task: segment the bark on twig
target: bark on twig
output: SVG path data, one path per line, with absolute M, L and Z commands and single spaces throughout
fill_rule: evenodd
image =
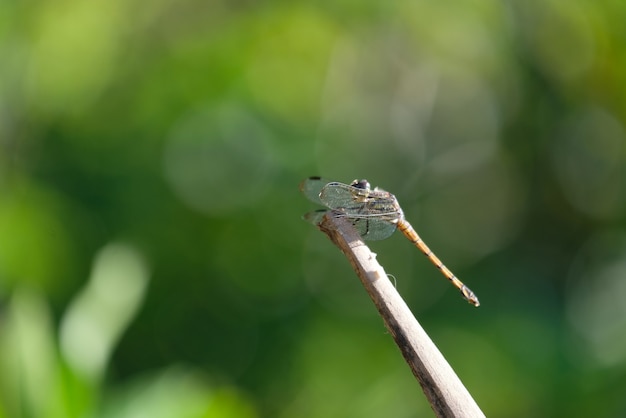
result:
M 443 356 L 415 318 L 404 301 L 390 282 L 384 270 L 377 261 L 375 256 L 363 242 L 361 238 L 346 218 L 332 216 L 334 212 L 328 212 L 318 226 L 345 254 L 377 308 L 384 322 L 420 384 L 437 417 L 472 418 L 485 416 Z

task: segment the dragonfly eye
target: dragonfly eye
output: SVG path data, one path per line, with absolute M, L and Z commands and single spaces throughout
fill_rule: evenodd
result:
M 355 179 L 350 185 L 350 186 L 355 187 L 361 189 L 369 190 L 371 188 L 370 184 L 366 179 L 358 180 Z

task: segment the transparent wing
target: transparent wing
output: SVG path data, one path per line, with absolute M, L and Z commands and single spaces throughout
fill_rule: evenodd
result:
M 392 194 L 382 190 L 378 190 L 364 189 L 337 182 L 331 182 L 323 186 L 320 192 L 319 197 L 323 204 L 329 208 L 339 210 L 349 215 L 380 215 L 396 212 L 396 199 Z
M 324 205 L 319 196 L 323 187 L 330 182 L 320 177 L 309 177 L 300 183 L 299 187 L 301 191 L 308 199 L 317 204 Z
M 307 198 L 316 203 L 321 204 L 337 212 L 336 216 L 341 216 L 346 218 L 351 222 L 362 237 L 367 240 L 381 240 L 390 236 L 396 229 L 396 223 L 404 217 L 395 197 L 384 190 L 358 187 L 338 182 L 330 182 L 320 177 L 311 177 L 300 183 L 300 189 Z M 327 210 L 318 210 L 304 215 L 305 220 L 316 225 L 320 223 Z
M 307 198 L 315 203 L 323 205 L 331 209 L 342 211 L 348 215 L 375 215 L 392 214 L 397 212 L 397 202 L 394 196 L 385 191 L 365 189 L 338 182 L 332 182 L 320 177 L 309 177 L 299 184 L 300 189 Z
M 315 211 L 309 212 L 303 215 L 302 218 L 306 221 L 314 225 L 319 225 L 322 220 L 323 217 L 328 211 L 324 209 L 320 209 Z
M 364 240 L 382 240 L 388 238 L 396 229 L 396 224 L 377 217 L 369 217 L 365 216 L 359 217 L 352 217 L 337 211 L 335 216 L 346 217 L 352 224 Z M 303 217 L 303 219 L 312 224 L 317 225 L 321 222 L 324 215 L 330 211 L 322 209 L 306 213 Z
M 391 236 L 396 229 L 396 224 L 379 217 L 360 217 L 358 218 L 349 218 L 357 231 L 366 240 L 382 240 Z

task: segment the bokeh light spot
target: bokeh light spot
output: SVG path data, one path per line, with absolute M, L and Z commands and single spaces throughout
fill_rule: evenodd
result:
M 588 351 L 599 365 L 608 367 L 626 363 L 626 303 L 626 279 L 626 233 L 610 233 L 597 235 L 591 238 L 583 248 L 572 266 L 567 311 L 571 326 L 586 342 Z
M 207 108 L 192 112 L 182 119 L 172 132 L 165 153 L 165 174 L 177 195 L 192 208 L 210 214 L 226 214 L 230 211 L 251 206 L 267 192 L 269 179 L 274 159 L 270 146 L 272 135 L 262 122 L 246 111 L 232 106 L 216 108 Z
M 624 168 L 626 139 L 622 124 L 606 110 L 596 107 L 590 107 L 576 112 L 564 120 L 557 138 L 552 149 L 552 157 L 558 180 L 571 204 L 584 213 L 599 218 L 609 218 L 620 215 L 624 207 L 624 200 L 626 173 Z

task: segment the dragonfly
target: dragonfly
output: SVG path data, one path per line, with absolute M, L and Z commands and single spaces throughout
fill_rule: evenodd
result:
M 339 216 L 347 218 L 364 240 L 380 240 L 388 238 L 398 228 L 437 268 L 460 292 L 464 299 L 477 308 L 480 304 L 475 294 L 453 274 L 429 248 L 405 218 L 403 211 L 394 195 L 377 187 L 372 189 L 368 180 L 355 180 L 349 184 L 331 181 L 316 176 L 305 179 L 300 185 L 300 189 L 307 198 L 315 203 L 322 204 Z M 328 210 L 323 209 L 305 214 L 304 219 L 314 224 L 319 224 Z

